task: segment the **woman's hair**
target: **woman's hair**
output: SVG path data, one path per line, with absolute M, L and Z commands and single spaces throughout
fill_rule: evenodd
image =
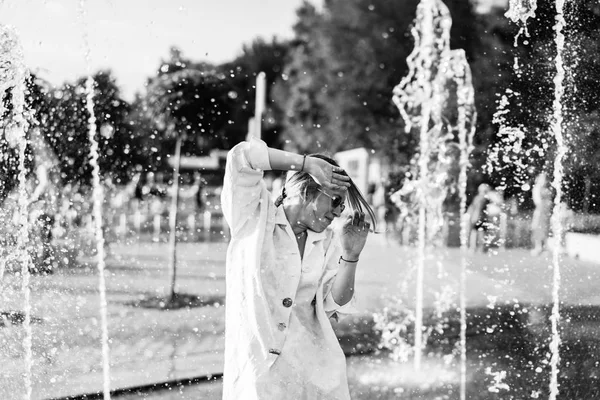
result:
M 282 204 L 284 198 L 290 195 L 298 195 L 306 201 L 310 201 L 317 197 L 320 185 L 306 172 L 301 171 L 293 174 L 285 183 L 281 194 L 275 202 L 276 207 Z M 376 227 L 377 219 L 373 210 L 360 191 L 354 182 L 350 179 L 350 185 L 347 192 L 347 200 L 350 207 L 353 211 L 368 212 L 374 228 Z M 340 165 L 331 158 L 322 154 L 311 154 L 306 157 L 313 157 L 321 159 L 337 167 Z M 343 172 L 344 176 L 347 173 Z

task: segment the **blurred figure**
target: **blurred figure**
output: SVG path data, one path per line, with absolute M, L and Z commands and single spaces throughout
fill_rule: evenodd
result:
M 500 247 L 504 245 L 506 229 L 506 214 L 504 210 L 505 207 L 503 194 L 495 189 L 491 189 L 488 194 L 487 197 L 489 201 L 485 210 L 487 225 L 486 234 L 484 238 L 484 251 L 488 250 L 491 247 Z
M 468 208 L 467 212 L 469 219 L 470 232 L 469 237 L 469 245 L 472 251 L 476 251 L 477 249 L 481 249 L 485 252 L 488 248 L 485 244 L 485 239 L 488 227 L 488 218 L 487 211 L 490 200 L 488 196 L 491 191 L 491 187 L 487 184 L 484 183 L 479 185 L 477 194 L 476 194 Z
M 130 201 L 130 205 L 133 212 L 135 212 L 141 209 L 141 204 L 143 200 L 143 194 L 142 189 L 143 183 L 141 177 L 142 175 L 140 171 L 136 171 L 132 177 L 131 181 L 126 185 L 125 192 L 129 194 Z
M 550 222 L 552 214 L 552 194 L 549 186 L 549 182 L 546 173 L 541 173 L 536 177 L 532 192 L 532 196 L 535 207 L 532 219 L 532 223 L 531 227 L 533 248 L 532 255 L 539 255 L 547 249 L 547 243 L 550 231 Z
M 505 238 L 506 240 L 505 245 L 508 247 L 524 247 L 529 240 L 529 225 L 531 224 L 522 217 L 519 205 L 519 196 L 514 195 L 507 199 L 505 204 L 505 208 L 507 216 L 507 220 Z
M 389 199 L 397 211 L 396 224 L 396 228 L 399 233 L 400 243 L 403 245 L 410 245 L 413 241 L 415 237 L 418 221 L 419 206 L 417 198 L 417 189 L 414 181 L 407 179 L 400 189 L 390 194 Z
M 575 215 L 574 211 L 572 210 L 566 202 L 561 202 L 558 206 L 558 212 L 560 216 L 560 221 L 562 228 L 560 238 L 560 240 L 555 244 L 559 246 L 561 252 L 565 252 L 566 240 L 566 236 L 569 231 L 573 228 L 573 222 Z
M 383 181 L 376 184 L 371 196 L 372 205 L 375 212 L 377 216 L 378 221 L 376 222 L 379 224 L 383 224 L 385 220 L 386 208 L 386 200 L 385 202 L 386 195 L 386 191 L 385 186 Z
M 399 220 L 400 212 L 399 208 L 395 205 L 391 198 L 391 191 L 386 189 L 385 202 L 385 207 L 386 211 L 384 215 L 384 223 L 383 225 L 385 233 L 386 241 L 389 241 L 390 237 L 394 238 L 397 231 L 398 221 Z
M 366 198 L 369 204 L 373 205 L 373 197 L 375 193 L 378 186 L 376 183 L 371 182 L 371 183 L 368 184 L 368 186 Z
M 382 225 L 387 244 L 396 232 L 397 222 L 400 214 L 399 210 L 391 199 L 390 187 L 385 181 L 381 181 L 376 187 L 372 195 L 372 203 L 378 219 L 377 223 Z
M 111 248 L 110 244 L 117 241 L 118 217 L 123 205 L 123 197 L 121 192 L 113 180 L 112 176 L 107 175 L 104 180 L 102 188 L 103 192 L 103 202 L 102 213 L 103 219 L 102 228 L 104 241 L 105 253 L 107 258 L 112 256 Z
M 200 172 L 194 174 L 194 192 L 196 207 L 196 212 L 201 214 L 204 210 L 206 201 L 205 189 L 205 183 L 202 178 Z
M 33 263 L 32 272 L 52 273 L 54 265 L 54 250 L 52 246 L 54 226 L 56 220 L 57 208 L 59 197 L 60 171 L 58 167 L 59 163 L 51 149 L 47 145 L 39 129 L 33 129 L 31 139 L 34 160 L 36 165 L 33 178 L 33 189 L 29 198 L 29 221 L 31 229 L 30 234 L 30 239 L 33 243 L 32 248 Z

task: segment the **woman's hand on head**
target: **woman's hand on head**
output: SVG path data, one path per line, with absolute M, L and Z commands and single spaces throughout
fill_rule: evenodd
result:
M 304 171 L 310 174 L 313 179 L 321 186 L 330 190 L 343 190 L 348 188 L 351 186 L 349 178 L 341 167 L 337 167 L 320 158 L 307 156 L 306 158 Z

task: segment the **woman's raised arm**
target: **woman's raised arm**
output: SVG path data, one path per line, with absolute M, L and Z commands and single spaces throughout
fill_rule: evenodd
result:
M 295 171 L 303 171 L 309 173 L 318 184 L 328 189 L 333 190 L 350 187 L 350 178 L 344 172 L 342 168 L 335 166 L 320 158 L 305 156 L 298 154 L 272 148 L 268 148 L 269 161 L 272 170 Z
M 249 141 L 240 143 L 228 153 L 221 202 L 224 215 L 231 229 L 232 236 L 236 235 L 248 221 L 255 221 L 257 218 L 249 218 L 258 212 L 261 205 L 265 205 L 260 199 L 267 199 L 266 188 L 262 179 L 265 170 L 302 171 L 309 173 L 319 185 L 332 190 L 350 186 L 349 179 L 342 168 L 336 167 L 321 159 L 267 147 L 262 140 L 253 138 Z

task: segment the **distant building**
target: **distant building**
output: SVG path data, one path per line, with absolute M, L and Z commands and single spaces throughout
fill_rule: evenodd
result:
M 228 151 L 226 150 L 221 150 L 215 149 L 211 151 L 209 156 L 182 156 L 180 162 L 180 169 L 181 173 L 186 173 L 193 174 L 195 171 L 201 173 L 204 181 L 210 186 L 221 186 L 223 181 L 226 159 Z M 174 157 L 169 157 L 168 162 L 171 167 L 174 167 Z
M 380 159 L 364 148 L 356 148 L 336 153 L 334 157 L 341 167 L 347 172 L 363 195 L 367 195 L 369 184 L 380 182 L 383 175 Z
M 505 10 L 509 10 L 508 9 L 509 0 L 472 0 L 474 7 L 476 13 L 483 14 L 489 13 L 492 9 L 496 8 L 500 8 Z

